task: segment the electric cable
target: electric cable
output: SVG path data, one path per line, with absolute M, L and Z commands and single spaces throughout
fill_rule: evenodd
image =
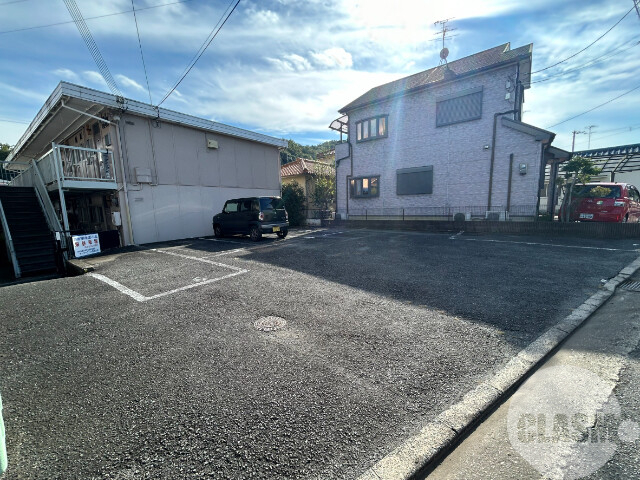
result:
M 599 105 L 579 114 L 545 128 L 549 129 L 557 126 L 579 117 L 586 114 L 591 112 L 616 100 L 638 89 L 640 89 L 640 85 L 639 85 L 629 90 L 624 93 L 613 98 Z
M 203 49 L 201 46 L 201 51 L 191 63 L 178 81 L 169 91 L 158 104 L 157 107 L 159 107 L 175 90 L 180 84 L 195 65 L 215 38 L 237 7 L 241 0 L 237 0 L 235 4 L 231 10 L 226 16 L 220 25 L 217 29 L 213 35 L 210 34 L 211 37 L 204 47 Z M 224 12 L 223 15 L 224 18 Z
M 5 34 L 18 32 L 36 29 L 45 28 L 73 23 L 75 23 L 72 19 L 71 21 L 67 21 L 37 26 L 27 27 L 4 31 L 0 31 L 0 34 Z M 178 4 L 190 2 L 194 0 L 180 0 L 172 2 L 145 7 L 137 8 L 137 12 Z M 109 17 L 112 16 L 127 14 L 132 12 L 132 10 L 128 10 L 124 11 L 116 12 L 113 13 L 84 18 L 85 21 Z M 14 2 L 9 3 L 16 3 L 28 0 L 18 0 Z
M 581 53 L 585 51 L 596 43 L 609 33 L 623 20 L 635 9 L 635 4 L 631 9 L 624 14 L 616 23 L 600 36 L 598 38 L 582 49 L 566 58 L 553 64 L 527 74 L 529 76 L 547 70 L 563 63 L 573 58 Z
M 76 4 L 75 0 L 63 0 L 71 16 L 74 20 L 79 31 L 101 74 L 107 85 L 113 94 L 120 97 L 123 97 L 100 52 L 83 18 L 81 13 Z
M 138 25 L 134 3 L 134 0 L 131 0 L 132 8 L 136 29 L 137 36 L 138 40 L 140 53 L 142 61 L 145 77 L 148 92 L 149 96 L 150 104 L 153 105 L 151 94 L 145 61 L 142 47 Z

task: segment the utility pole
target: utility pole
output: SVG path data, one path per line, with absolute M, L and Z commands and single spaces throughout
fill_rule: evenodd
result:
M 573 136 L 572 144 L 572 148 L 571 152 L 573 153 L 575 150 L 575 140 L 576 134 L 585 134 L 588 132 L 582 131 L 577 131 L 575 130 L 572 132 Z
M 591 137 L 592 129 L 597 127 L 597 125 L 590 125 L 586 127 L 584 127 L 588 129 L 588 149 L 590 149 L 590 141 Z
M 640 18 L 640 1 L 638 0 L 634 0 L 634 5 L 639 18 Z

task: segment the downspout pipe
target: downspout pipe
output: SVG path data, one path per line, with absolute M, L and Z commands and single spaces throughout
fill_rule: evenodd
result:
M 506 211 L 508 212 L 510 211 L 511 197 L 512 185 L 513 165 L 514 155 L 515 154 L 511 153 L 509 159 L 509 168 L 508 183 L 507 198 Z
M 495 158 L 496 145 L 497 129 L 497 120 L 499 116 L 510 114 L 514 114 L 518 112 L 517 108 L 508 111 L 495 113 L 494 115 L 492 139 L 490 164 L 488 193 L 487 210 L 491 210 L 492 200 L 492 191 L 493 177 Z
M 119 162 L 122 174 L 122 179 L 125 202 L 125 209 L 127 224 L 129 232 L 129 242 L 131 245 L 135 245 L 135 243 L 131 219 L 127 183 L 127 176 L 124 163 L 123 155 L 122 136 L 120 132 L 122 126 L 120 117 L 115 121 L 117 141 L 119 149 Z

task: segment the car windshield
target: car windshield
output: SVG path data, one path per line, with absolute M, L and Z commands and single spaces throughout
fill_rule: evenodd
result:
M 619 198 L 621 195 L 621 190 L 620 186 L 594 185 L 588 185 L 577 188 L 574 193 L 577 197 L 588 198 Z
M 271 209 L 275 209 L 277 210 L 285 208 L 283 200 L 279 197 L 261 197 L 260 200 L 260 207 L 262 211 Z

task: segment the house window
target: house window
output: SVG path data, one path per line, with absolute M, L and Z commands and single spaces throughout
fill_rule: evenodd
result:
M 481 118 L 482 114 L 482 104 L 483 94 L 482 87 L 473 89 L 447 96 L 438 98 L 436 104 L 436 126 L 439 127 L 473 120 Z
M 365 141 L 380 138 L 387 137 L 388 115 L 383 115 L 356 122 L 356 138 L 357 142 Z
M 430 194 L 432 193 L 433 185 L 433 166 L 424 166 L 422 167 L 399 169 L 397 171 L 397 195 L 407 195 Z
M 354 198 L 367 198 L 379 196 L 379 176 L 374 176 L 372 177 L 364 177 L 352 178 L 350 181 L 350 196 Z

